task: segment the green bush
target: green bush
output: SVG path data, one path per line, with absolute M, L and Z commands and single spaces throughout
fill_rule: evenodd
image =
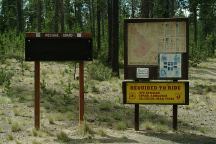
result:
M 1 60 L 7 58 L 12 58 L 10 57 L 17 58 L 23 57 L 24 49 L 24 35 L 20 33 L 21 34 L 16 34 L 16 31 L 11 31 L 1 34 L 0 35 L 0 58 Z
M 89 77 L 96 80 L 103 81 L 111 79 L 112 75 L 112 72 L 110 68 L 105 66 L 101 63 L 96 61 L 97 62 L 94 62 L 88 66 Z
M 18 132 L 22 130 L 22 125 L 19 123 L 16 122 L 12 124 L 11 128 L 12 132 Z
M 6 84 L 10 84 L 10 81 L 13 76 L 13 73 L 9 71 L 2 68 L 0 68 L 0 85 L 2 85 L 6 83 Z
M 58 134 L 57 135 L 57 139 L 62 142 L 69 142 L 70 140 L 70 139 L 66 133 L 62 131 Z
M 119 130 L 126 130 L 127 128 L 127 124 L 125 122 L 121 121 L 119 122 L 117 122 L 115 126 L 116 129 Z

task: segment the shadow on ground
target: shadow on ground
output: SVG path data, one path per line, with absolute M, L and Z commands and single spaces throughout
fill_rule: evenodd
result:
M 70 138 L 66 143 L 76 144 L 91 143 L 127 143 L 129 144 L 134 143 L 138 143 L 138 141 L 133 140 L 126 138 L 128 137 L 115 138 L 117 137 L 105 136 L 107 137 L 97 138 L 88 138 L 78 139 L 74 139 Z M 55 140 L 58 142 L 60 141 Z
M 215 144 L 216 142 L 216 138 L 206 136 L 202 135 L 199 135 L 187 133 L 143 133 L 147 136 L 156 137 L 160 139 L 167 140 L 174 142 L 175 142 L 183 144 Z

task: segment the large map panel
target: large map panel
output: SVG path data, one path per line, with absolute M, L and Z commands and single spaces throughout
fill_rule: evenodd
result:
M 180 53 L 185 53 L 186 51 L 186 22 L 184 21 L 178 21 L 174 22 L 170 21 L 171 22 L 154 22 L 132 23 L 128 23 L 128 56 L 128 65 L 159 65 L 158 62 L 158 57 L 159 53 L 171 53 L 175 52 Z

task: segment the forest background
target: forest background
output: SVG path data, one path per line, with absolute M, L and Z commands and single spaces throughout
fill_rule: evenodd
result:
M 13 57 L 22 61 L 24 60 L 24 32 L 90 32 L 93 34 L 94 46 L 94 58 L 99 60 L 100 63 L 111 68 L 113 73 L 118 76 L 119 74 L 119 67 L 121 67 L 123 63 L 123 37 L 124 33 L 123 28 L 124 18 L 156 18 L 189 17 L 190 23 L 190 63 L 194 66 L 209 57 L 214 56 L 216 46 L 216 0 L 0 0 L 0 58 L 3 59 Z

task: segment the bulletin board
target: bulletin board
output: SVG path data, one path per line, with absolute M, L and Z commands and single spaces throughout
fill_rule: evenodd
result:
M 171 19 L 125 19 L 124 27 L 125 31 L 124 46 L 125 44 L 125 79 L 137 79 L 141 77 L 139 74 L 140 69 L 146 69 L 150 75 L 143 77 L 143 78 L 148 79 L 188 79 L 188 18 L 173 18 Z M 163 61 L 162 57 L 167 59 L 167 67 L 165 66 L 166 62 Z M 174 57 L 178 55 L 179 61 L 175 61 Z M 143 70 L 142 73 L 148 73 Z M 168 68 L 168 63 L 170 65 Z M 176 71 L 174 72 L 170 71 Z

